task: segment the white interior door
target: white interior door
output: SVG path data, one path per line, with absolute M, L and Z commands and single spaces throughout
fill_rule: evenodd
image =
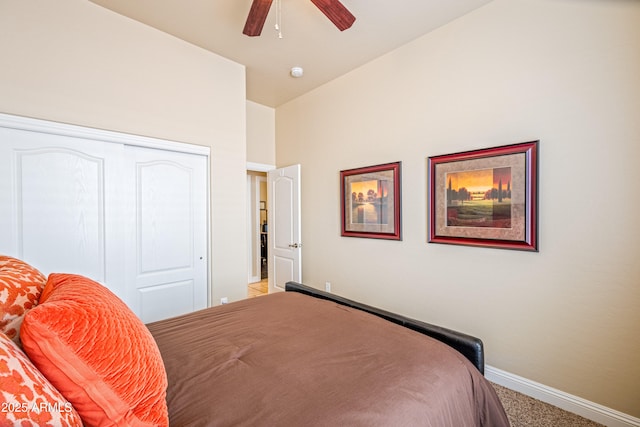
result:
M 135 311 L 145 323 L 205 308 L 208 304 L 207 265 L 207 161 L 205 156 L 126 146 L 126 157 L 132 185 L 127 186 L 129 205 L 134 211 L 127 216 L 126 264 L 129 298 Z
M 269 229 L 268 248 L 268 274 L 269 292 L 284 291 L 286 282 L 291 281 L 301 281 L 301 255 L 302 249 L 300 219 L 300 165 L 294 165 L 274 170 L 268 172 L 269 201 L 268 212 L 268 225 Z
M 124 257 L 119 246 L 124 235 L 117 222 L 118 190 L 122 187 L 121 162 L 122 145 L 81 139 L 64 135 L 0 127 L 0 234 L 0 253 L 20 258 L 33 265 L 46 275 L 53 272 L 60 272 L 84 275 L 107 286 L 121 298 L 125 298 L 123 269 L 116 267 L 122 264 Z

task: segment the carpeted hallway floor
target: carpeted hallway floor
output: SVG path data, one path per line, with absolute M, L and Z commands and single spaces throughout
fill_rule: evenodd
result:
M 504 407 L 512 427 L 603 427 L 602 425 L 561 409 L 496 384 L 492 383 Z

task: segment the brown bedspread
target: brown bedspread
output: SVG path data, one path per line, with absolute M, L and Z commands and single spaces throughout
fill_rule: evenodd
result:
M 159 345 L 167 371 L 169 384 L 167 399 L 171 426 L 423 426 L 444 427 L 485 426 L 497 427 L 509 425 L 503 409 L 492 387 L 470 362 L 458 352 L 435 340 L 361 311 L 296 293 L 274 294 L 207 309 L 147 325 Z

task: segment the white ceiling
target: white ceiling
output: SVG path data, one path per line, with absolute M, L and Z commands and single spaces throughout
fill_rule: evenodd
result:
M 342 0 L 343 4 L 357 17 L 351 28 L 341 32 L 308 0 L 281 0 L 281 26 L 283 38 L 279 38 L 274 28 L 278 0 L 273 3 L 260 37 L 247 37 L 242 32 L 252 0 L 91 0 L 92 2 L 170 34 L 246 66 L 247 99 L 267 106 L 276 107 L 461 16 L 492 0 Z M 295 80 L 289 73 L 292 66 L 304 67 L 304 76 Z

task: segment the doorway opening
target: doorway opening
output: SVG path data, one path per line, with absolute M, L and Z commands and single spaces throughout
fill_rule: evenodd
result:
M 247 170 L 248 216 L 249 256 L 248 289 L 247 293 L 248 297 L 253 297 L 268 294 L 268 205 L 267 176 L 266 172 Z

